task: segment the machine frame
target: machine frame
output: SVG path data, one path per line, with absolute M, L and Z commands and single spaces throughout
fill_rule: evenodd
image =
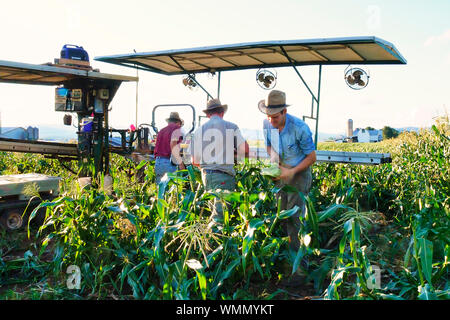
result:
M 70 66 L 38 65 L 0 60 L 0 82 L 18 84 L 55 86 L 55 111 L 67 113 L 64 119 L 65 124 L 71 124 L 72 117 L 67 115 L 73 113 L 77 115 L 78 140 L 77 144 L 41 141 L 35 141 L 0 138 L 0 151 L 32 153 L 37 153 L 63 161 L 70 160 L 78 160 L 80 168 L 79 176 L 84 177 L 101 173 L 109 174 L 110 151 L 116 153 L 127 156 L 136 151 L 146 152 L 143 142 L 147 141 L 144 134 L 149 132 L 140 128 L 134 131 L 126 129 L 110 129 L 108 120 L 109 106 L 122 82 L 127 81 L 139 81 L 136 77 L 107 74 L 85 68 L 80 69 Z M 60 178 L 35 174 L 23 174 L 21 175 L 1 176 L 0 197 L 0 224 L 9 230 L 20 229 L 23 225 L 24 208 L 28 212 L 41 202 L 40 198 L 27 199 L 22 192 L 27 184 L 35 184 L 39 189 L 41 198 L 49 200 L 58 195 Z M 113 132 L 121 132 L 122 142 L 121 146 L 109 146 L 109 134 Z M 138 143 L 137 149 L 133 146 L 136 139 Z
M 218 73 L 217 97 L 220 97 L 221 79 L 221 72 L 252 69 L 287 67 L 292 67 L 311 96 L 311 111 L 309 115 L 302 115 L 303 120 L 309 119 L 315 121 L 314 142 L 317 150 L 319 123 L 319 114 L 322 74 L 322 66 L 327 65 L 349 65 L 353 64 L 364 65 L 397 64 L 407 64 L 406 60 L 400 53 L 393 44 L 377 37 L 371 36 L 367 37 L 352 37 L 254 42 L 183 49 L 104 56 L 95 57 L 96 60 L 141 70 L 168 75 L 188 75 L 206 94 L 209 99 L 214 97 L 195 78 L 196 73 Z M 349 156 L 344 153 L 338 154 L 336 152 L 318 151 L 318 161 L 351 163 L 360 164 L 378 164 L 390 162 L 390 154 L 353 155 Z M 300 73 L 298 66 L 318 65 L 318 80 L 316 94 L 311 88 Z
M 113 152 L 124 155 L 132 153 L 135 149 L 131 146 L 137 139 L 140 143 L 143 138 L 138 128 L 134 133 L 127 129 L 110 129 L 108 113 L 110 104 L 122 82 L 129 81 L 138 81 L 138 77 L 108 74 L 95 71 L 67 67 L 30 64 L 0 60 L 0 82 L 20 84 L 56 86 L 55 91 L 55 112 L 75 113 L 77 116 L 78 140 L 77 144 L 71 144 L 37 141 L 26 141 L 0 138 L 0 151 L 39 153 L 64 160 L 79 159 L 80 166 L 84 167 L 92 161 L 94 168 L 92 173 L 86 168 L 81 171 L 80 176 L 109 172 L 109 153 Z M 121 147 L 110 147 L 109 142 L 109 136 L 111 132 L 121 132 L 123 142 Z M 67 102 L 61 103 L 61 98 L 58 94 L 58 88 L 70 91 L 77 90 L 77 99 L 67 98 Z M 83 120 L 90 121 L 90 130 L 83 130 L 87 126 Z M 131 136 L 127 139 L 124 135 Z

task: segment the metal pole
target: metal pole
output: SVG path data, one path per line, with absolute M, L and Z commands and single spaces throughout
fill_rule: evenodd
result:
M 136 108 L 135 122 L 135 126 L 137 129 L 138 125 L 138 86 L 139 80 L 137 80 L 136 83 L 136 105 L 135 110 Z M 136 68 L 136 76 L 138 79 L 138 66 L 139 65 L 135 64 Z M 137 50 L 133 49 L 134 53 L 136 53 L 136 51 Z
M 300 73 L 297 69 L 293 61 L 289 55 L 287 53 L 284 48 L 284 47 L 281 46 L 280 48 L 284 55 L 289 61 L 292 65 L 292 66 L 299 77 L 307 89 L 310 93 L 313 99 L 314 100 L 318 101 L 318 100 L 313 93 Z
M 297 70 L 296 66 L 293 66 L 294 69 L 297 74 L 300 78 L 307 89 L 310 93 L 313 99 L 317 102 L 318 100 L 313 93 L 303 78 L 298 70 Z
M 110 158 L 109 149 L 109 118 L 108 113 L 109 115 L 108 109 L 105 105 L 104 108 L 104 122 L 105 130 L 103 133 L 105 143 L 104 150 L 105 163 L 104 172 L 106 174 L 110 174 L 110 166 L 109 162 Z
M 316 97 L 303 78 L 300 73 L 297 69 L 295 65 L 292 65 L 293 68 L 307 89 L 311 95 L 312 99 L 311 110 L 311 116 L 309 117 L 307 116 L 303 116 L 303 120 L 305 120 L 305 118 L 309 118 L 315 120 L 316 122 L 315 134 L 314 141 L 315 147 L 317 150 L 318 138 L 318 125 L 319 113 L 320 95 L 321 77 L 322 65 L 319 65 L 319 70 L 318 91 L 318 96 Z M 314 101 L 316 101 L 317 109 L 316 115 L 314 118 Z
M 218 100 L 220 97 L 220 93 L 221 77 L 221 73 L 219 70 L 218 75 L 218 83 L 217 96 Z
M 319 65 L 319 71 L 318 88 L 318 92 L 316 101 L 317 103 L 316 123 L 315 136 L 315 148 L 317 151 L 318 137 L 318 128 L 319 114 L 320 96 L 321 85 L 321 81 L 322 65 Z
M 194 76 L 190 75 L 189 75 L 194 82 L 208 95 L 206 96 L 209 96 L 212 100 L 213 98 L 206 89 L 202 86 L 201 85 L 195 78 Z
M 137 80 L 136 83 L 136 112 L 135 127 L 138 128 L 138 88 L 139 80 Z M 138 68 L 136 68 L 136 77 L 138 77 Z

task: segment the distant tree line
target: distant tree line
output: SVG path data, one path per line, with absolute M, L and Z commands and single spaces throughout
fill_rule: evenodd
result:
M 382 135 L 384 140 L 387 139 L 395 138 L 401 133 L 395 129 L 388 126 L 384 126 L 382 130 Z
M 395 129 L 388 126 L 384 126 L 382 130 L 382 133 L 383 139 L 387 139 L 396 138 L 400 133 L 399 131 Z M 374 128 L 369 126 L 364 129 L 366 130 L 377 130 Z

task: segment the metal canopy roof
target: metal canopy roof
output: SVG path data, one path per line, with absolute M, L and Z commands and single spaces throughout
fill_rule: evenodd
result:
M 39 65 L 6 61 L 0 60 L 0 82 L 26 84 L 49 85 L 59 85 L 74 79 L 87 78 L 96 80 L 123 81 L 138 81 L 139 78 L 119 75 L 114 75 L 91 71 L 44 65 Z
M 406 64 L 406 61 L 391 43 L 376 37 L 348 37 L 341 38 L 257 42 L 195 48 L 116 55 L 95 57 L 95 60 L 126 66 L 169 75 L 176 74 L 185 74 L 243 69 L 307 65 L 371 64 Z

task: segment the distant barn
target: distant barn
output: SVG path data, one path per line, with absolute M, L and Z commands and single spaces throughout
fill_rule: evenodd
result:
M 377 142 L 382 141 L 382 130 L 370 130 L 357 128 L 353 133 L 353 136 L 356 137 L 358 142 Z

